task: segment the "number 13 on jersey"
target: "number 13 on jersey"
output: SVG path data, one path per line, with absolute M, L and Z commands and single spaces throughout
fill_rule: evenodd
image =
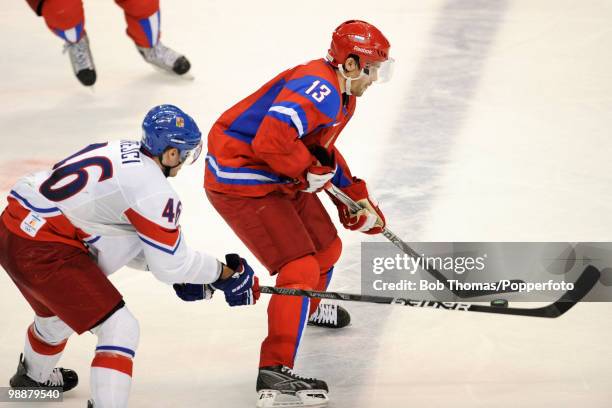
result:
M 305 92 L 306 94 L 311 96 L 316 102 L 322 102 L 326 96 L 327 96 L 331 93 L 331 89 L 325 84 L 320 85 L 321 81 L 316 79 L 311 85 Z M 313 91 L 318 88 L 318 91 Z

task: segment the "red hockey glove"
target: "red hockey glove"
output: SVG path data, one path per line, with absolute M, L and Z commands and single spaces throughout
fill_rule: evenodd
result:
M 311 152 L 316 159 L 314 164 L 308 168 L 304 177 L 306 186 L 300 190 L 309 193 L 315 193 L 321 191 L 328 185 L 335 174 L 337 166 L 334 155 L 329 153 L 322 146 L 316 146 L 310 149 Z
M 376 201 L 370 197 L 367 190 L 365 181 L 355 178 L 350 186 L 342 188 L 342 191 L 363 208 L 357 212 L 352 212 L 347 205 L 334 198 L 333 200 L 338 209 L 340 220 L 344 227 L 350 230 L 359 231 L 368 234 L 377 234 L 381 233 L 386 224 L 385 218 Z
M 314 165 L 309 168 L 306 173 L 305 177 L 307 186 L 301 189 L 301 191 L 309 193 L 315 193 L 320 191 L 326 187 L 326 186 L 335 175 L 335 168 L 331 168 L 327 166 L 322 166 Z

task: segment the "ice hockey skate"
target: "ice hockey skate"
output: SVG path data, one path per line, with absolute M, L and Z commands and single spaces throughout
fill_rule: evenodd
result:
M 68 52 L 73 70 L 78 80 L 85 86 L 92 86 L 96 81 L 96 71 L 92 55 L 90 50 L 88 37 L 84 33 L 79 41 L 75 43 L 66 42 L 64 46 L 64 52 Z
M 281 407 L 285 408 L 302 407 L 313 408 L 326 407 L 329 401 L 327 394 L 328 392 L 328 386 L 324 381 L 312 378 L 307 378 L 296 375 L 289 367 L 279 365 L 260 368 L 257 380 L 258 401 L 256 407 L 259 408 L 277 408 Z
M 308 325 L 329 328 L 342 328 L 348 326 L 351 320 L 350 315 L 346 309 L 336 304 L 332 304 L 320 303 L 317 309 L 309 318 Z
M 136 47 L 146 62 L 151 64 L 166 71 L 174 73 L 178 75 L 182 75 L 186 73 L 190 70 L 190 63 L 186 57 L 178 53 L 160 42 L 158 42 L 155 46 L 150 48 L 140 47 Z
M 27 369 L 23 355 L 21 353 L 16 373 L 9 381 L 11 387 L 17 388 L 22 387 L 32 388 L 41 387 L 61 387 L 63 392 L 65 392 L 75 388 L 78 383 L 78 377 L 75 371 L 69 369 L 59 368 L 54 368 L 50 376 L 49 380 L 44 383 L 40 383 L 31 378 L 27 374 Z

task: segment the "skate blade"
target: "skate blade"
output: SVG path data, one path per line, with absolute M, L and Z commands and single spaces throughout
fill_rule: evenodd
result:
M 180 75 L 174 74 L 177 76 L 181 79 L 187 81 L 193 81 L 195 80 L 195 76 L 193 76 L 191 72 L 187 72 L 187 73 Z
M 329 399 L 325 390 L 307 390 L 299 391 L 293 394 L 285 394 L 275 390 L 262 390 L 258 392 L 258 401 L 256 405 L 257 408 L 323 408 L 328 406 Z

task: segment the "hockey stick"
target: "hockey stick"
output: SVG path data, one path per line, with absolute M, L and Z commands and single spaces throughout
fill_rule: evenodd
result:
M 452 289 L 446 277 L 436 269 L 426 264 L 424 269 L 428 272 L 454 294 L 461 298 L 467 298 L 491 295 L 505 293 L 516 292 L 517 290 L 510 288 L 498 290 L 481 290 L 461 291 Z M 411 257 L 417 259 L 421 256 L 388 228 L 384 227 L 382 232 L 383 236 L 405 253 Z M 335 185 L 332 185 L 326 190 L 344 204 L 348 206 L 351 210 L 356 212 L 363 209 L 360 205 L 353 200 Z M 522 280 L 515 279 L 508 282 L 512 283 L 526 283 Z
M 260 286 L 261 293 L 291 296 L 305 296 L 310 298 L 339 300 L 383 304 L 394 304 L 415 307 L 474 312 L 490 313 L 523 316 L 554 318 L 559 317 L 570 309 L 588 293 L 598 281 L 600 277 L 600 271 L 592 266 L 588 266 L 575 283 L 573 289 L 566 292 L 560 299 L 544 307 L 534 308 L 499 307 L 457 302 L 446 302 L 377 296 L 350 294 L 345 293 L 313 291 L 290 288 L 281 288 L 266 286 Z

